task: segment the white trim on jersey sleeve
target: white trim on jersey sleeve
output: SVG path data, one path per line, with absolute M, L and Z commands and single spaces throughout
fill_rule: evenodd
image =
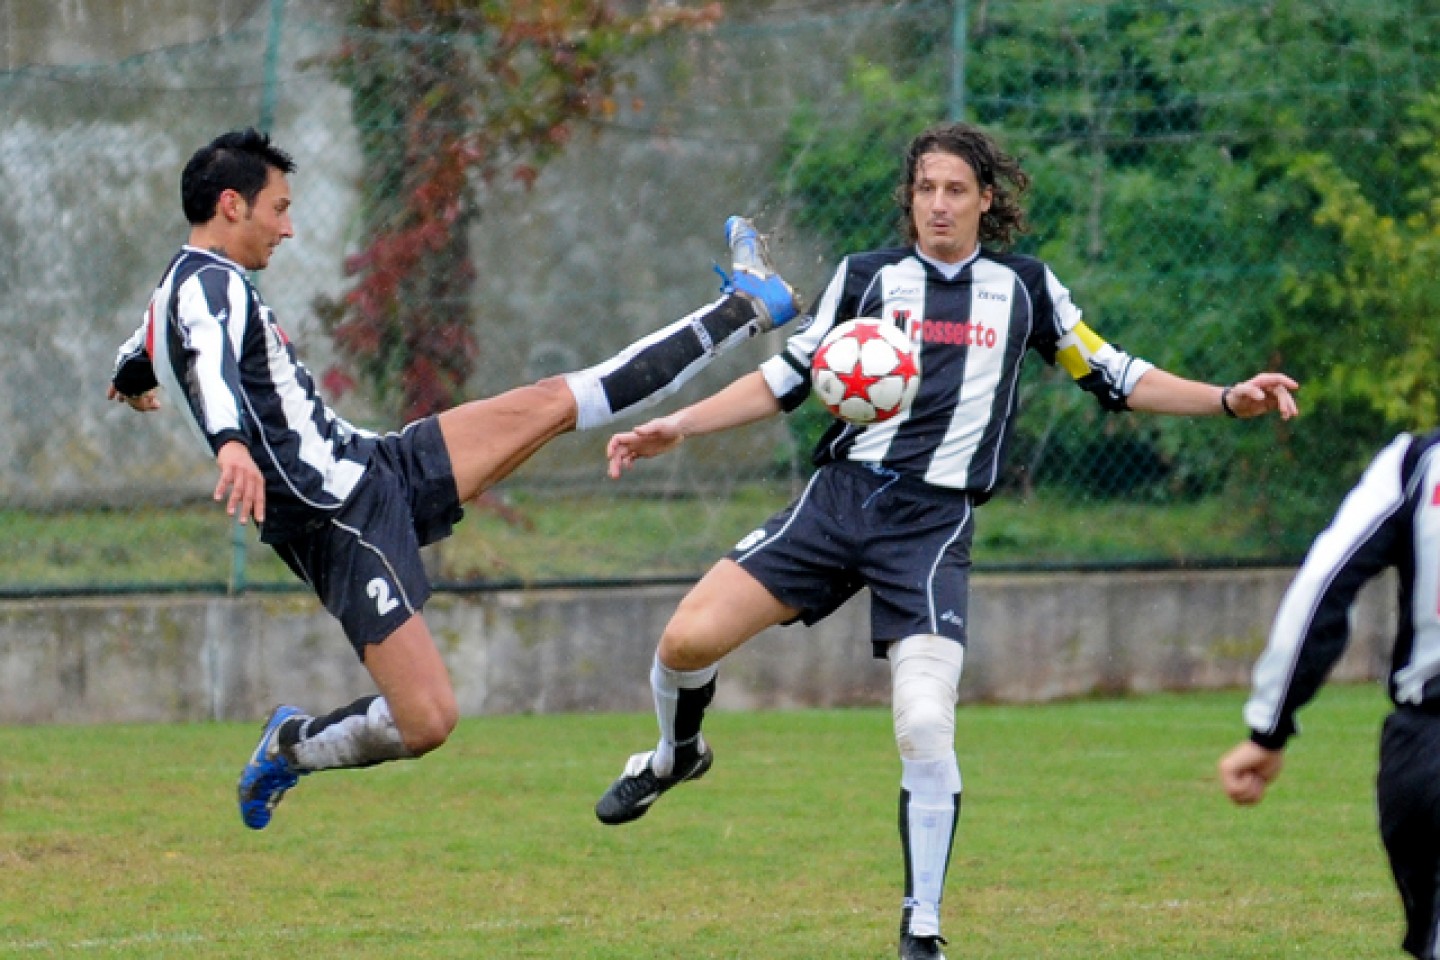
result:
M 849 262 L 848 257 L 841 261 L 820 299 L 815 306 L 811 322 L 789 338 L 781 354 L 771 357 L 761 364 L 760 371 L 767 385 L 777 398 L 782 398 L 802 385 L 808 376 L 798 373 L 799 368 L 808 371 L 811 359 L 825 336 L 835 326 L 838 304 L 844 288 Z
M 241 280 L 227 269 L 227 306 L 218 317 L 211 314 L 201 278 L 207 268 L 201 268 L 184 281 L 178 293 L 176 307 L 185 347 L 193 353 L 190 363 L 199 395 L 192 398 L 200 403 L 201 426 L 209 437 L 225 431 L 242 429 L 239 402 L 225 375 L 227 355 L 227 332 L 230 340 L 228 358 L 236 364 L 248 306 Z M 239 300 L 236 304 L 237 283 Z
M 1046 289 L 1054 306 L 1054 317 L 1056 321 L 1056 330 L 1057 338 L 1071 332 L 1083 319 L 1083 313 L 1073 301 L 1069 290 L 1059 280 L 1047 264 L 1043 266 Z
M 801 386 L 806 379 L 794 369 L 785 359 L 783 355 L 776 355 L 763 362 L 759 369 L 767 385 L 776 398 L 781 398 Z
M 144 354 L 145 346 L 147 337 L 149 312 L 147 307 L 146 313 L 136 331 L 118 348 L 114 371 L 118 371 L 127 361 L 137 358 Z
M 1083 313 L 1073 301 L 1069 292 L 1046 264 L 1044 271 L 1046 289 L 1055 307 L 1054 315 L 1057 323 L 1057 353 L 1068 348 L 1077 348 L 1092 370 L 1100 372 L 1104 381 L 1123 397 L 1129 397 L 1142 377 L 1154 368 L 1154 364 L 1117 348 L 1090 331 L 1092 337 L 1100 342 L 1100 346 L 1092 351 L 1078 329 L 1083 322 Z
M 1275 732 L 1312 623 L 1331 586 L 1357 551 L 1405 502 L 1405 491 L 1401 483 L 1402 462 L 1413 438 L 1404 433 L 1377 455 L 1358 483 L 1345 498 L 1330 525 L 1316 539 L 1282 601 L 1271 630 L 1267 646 L 1254 667 L 1252 693 L 1242 712 L 1246 723 L 1253 730 L 1267 735 Z

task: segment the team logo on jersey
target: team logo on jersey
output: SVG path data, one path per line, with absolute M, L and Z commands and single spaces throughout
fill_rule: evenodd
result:
M 1440 506 L 1440 483 L 1437 483 L 1432 493 L 1431 506 Z
M 894 323 L 910 337 L 913 339 L 915 335 L 915 328 L 911 321 L 912 315 L 912 311 L 908 309 L 893 309 L 891 313 Z
M 977 299 L 982 300 L 990 300 L 1004 303 L 1009 301 L 1009 295 L 1000 292 L 981 289 L 976 292 Z

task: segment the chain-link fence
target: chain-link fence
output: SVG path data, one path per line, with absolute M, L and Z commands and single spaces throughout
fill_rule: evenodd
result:
M 116 345 L 135 328 L 151 287 L 184 235 L 177 174 L 191 150 L 225 128 L 262 125 L 295 157 L 296 233 L 257 281 L 310 367 L 339 395 L 335 407 L 360 424 L 387 428 L 435 397 L 413 388 L 458 375 L 470 397 L 592 362 L 713 296 L 726 214 L 753 214 L 786 275 L 813 298 L 843 253 L 896 241 L 893 190 L 905 141 L 929 122 L 959 115 L 992 129 L 1033 175 L 1025 250 L 1049 261 L 1101 335 L 1179 374 L 1221 383 L 1279 367 L 1303 380 L 1306 415 L 1292 425 L 1110 415 L 1032 357 L 1004 493 L 980 516 L 977 563 L 1160 562 L 1294 558 L 1380 441 L 1434 418 L 1422 371 L 1388 395 L 1391 354 L 1430 356 L 1427 329 L 1437 270 L 1405 273 L 1405 297 L 1354 294 L 1396 285 L 1378 269 L 1357 275 L 1367 237 L 1356 221 L 1386 228 L 1407 257 L 1433 232 L 1440 32 L 1436 3 L 1387 0 L 1270 3 L 1019 0 L 722 4 L 716 23 L 682 23 L 632 47 L 517 33 L 515 24 L 453 17 L 385 20 L 384 5 L 307 0 L 233 1 L 227 27 L 205 39 L 73 63 L 19 61 L 0 81 L 0 319 L 9 347 L 1 356 L 0 586 L 287 583 L 288 574 L 207 502 L 215 473 L 175 414 L 142 418 L 103 399 Z M 603 434 L 563 437 L 498 489 L 434 558 L 441 580 L 693 575 L 798 487 L 824 414 L 811 408 L 794 417 L 693 443 L 614 484 L 603 478 Z M 365 270 L 431 225 L 417 196 L 447 183 L 461 208 L 445 241 L 400 284 L 407 350 L 424 324 L 437 324 L 429 378 L 412 373 L 413 357 L 359 352 L 347 295 L 375 278 Z M 776 334 L 717 364 L 671 406 L 725 383 L 779 347 Z M 611 57 L 622 82 L 613 89 L 575 65 Z M 569 84 L 590 84 L 585 104 L 564 96 Z M 164 5 L 126 0 L 135 17 Z

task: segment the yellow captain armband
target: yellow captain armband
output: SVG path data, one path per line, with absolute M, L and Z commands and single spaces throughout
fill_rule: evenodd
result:
M 1085 324 L 1080 322 L 1057 342 L 1057 362 L 1077 381 L 1090 374 L 1095 368 L 1094 357 L 1109 345 Z

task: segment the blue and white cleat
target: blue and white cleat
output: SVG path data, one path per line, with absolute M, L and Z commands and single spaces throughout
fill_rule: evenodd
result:
M 238 798 L 241 818 L 247 827 L 256 830 L 264 829 L 270 821 L 272 812 L 288 790 L 294 787 L 305 771 L 296 771 L 280 752 L 278 738 L 280 727 L 290 718 L 306 716 L 301 710 L 292 706 L 278 706 L 264 724 L 259 743 L 242 773 L 238 785 Z
M 800 303 L 793 289 L 779 275 L 770 260 L 764 237 L 759 234 L 750 220 L 739 216 L 730 216 L 725 223 L 725 235 L 732 252 L 732 274 L 727 277 L 721 272 L 723 280 L 722 291 L 727 294 L 736 293 L 750 301 L 756 308 L 758 333 L 781 327 L 802 313 Z

